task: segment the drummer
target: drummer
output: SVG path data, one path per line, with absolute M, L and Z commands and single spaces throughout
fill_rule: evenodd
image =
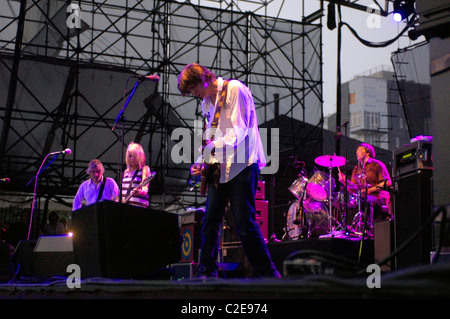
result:
M 390 197 L 389 192 L 384 189 L 391 186 L 392 182 L 388 171 L 384 163 L 376 159 L 375 158 L 375 151 L 373 146 L 366 143 L 361 143 L 356 150 L 356 156 L 358 163 L 352 170 L 351 181 L 352 186 L 355 187 L 354 191 L 360 190 L 363 198 L 367 196 L 366 200 L 371 210 L 370 214 L 374 220 L 384 216 L 378 216 L 380 211 L 379 207 L 390 204 Z M 339 180 L 341 183 L 345 183 L 346 178 L 343 173 L 339 172 Z

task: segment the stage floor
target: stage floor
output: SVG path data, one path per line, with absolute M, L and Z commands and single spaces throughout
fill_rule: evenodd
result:
M 68 288 L 68 278 L 64 277 L 45 278 L 36 276 L 12 280 L 0 284 L 0 298 L 14 299 L 179 299 L 182 305 L 185 300 L 201 299 L 226 301 L 233 300 L 263 300 L 320 299 L 407 299 L 414 298 L 441 299 L 450 297 L 450 263 L 442 263 L 431 265 L 421 265 L 398 270 L 378 273 L 379 277 L 373 277 L 374 272 L 367 268 L 373 261 L 373 242 L 364 241 L 362 251 L 360 241 L 338 238 L 320 238 L 314 239 L 269 243 L 269 248 L 275 263 L 283 275 L 280 279 L 264 278 L 254 278 L 245 271 L 238 273 L 228 272 L 226 277 L 205 279 L 183 278 L 174 274 L 170 266 L 153 279 L 114 279 L 95 277 L 80 280 L 80 288 Z M 230 249 L 238 251 L 240 245 L 230 245 Z M 228 258 L 235 258 L 232 253 Z

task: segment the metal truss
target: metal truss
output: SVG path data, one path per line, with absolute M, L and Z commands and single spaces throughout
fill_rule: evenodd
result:
M 295 22 L 259 14 L 276 1 L 247 1 L 255 6 L 255 11 L 241 11 L 239 4 L 245 1 L 219 1 L 219 8 L 202 7 L 191 1 L 182 2 L 149 0 L 70 1 L 25 0 L 8 2 L 11 13 L 0 16 L 0 68 L 5 71 L 1 88 L 5 89 L 3 96 L 7 102 L 0 107 L 3 126 L 0 147 L 0 175 L 11 177 L 11 184 L 1 185 L 2 193 L 33 191 L 24 186 L 36 173 L 46 154 L 59 149 L 72 148 L 72 155 L 59 157 L 40 178 L 39 192 L 48 196 L 74 195 L 79 184 L 86 178 L 85 170 L 91 158 L 101 158 L 107 171 L 120 173 L 120 155 L 124 150 L 122 146 L 131 141 L 140 142 L 146 150 L 152 169 L 160 172 L 155 189 L 172 198 L 186 193 L 189 163 L 178 164 L 171 161 L 170 148 L 178 141 L 173 141 L 170 134 L 176 127 L 184 127 L 193 131 L 195 121 L 200 118 L 200 104 L 195 98 L 182 98 L 176 87 L 177 77 L 184 65 L 195 62 L 205 65 L 224 78 L 236 78 L 247 84 L 253 91 L 260 124 L 271 122 L 275 128 L 280 118 L 290 118 L 320 129 L 323 121 L 322 106 L 322 79 L 321 24 Z M 131 77 L 135 74 L 159 74 L 161 79 L 158 85 L 142 84 L 125 113 L 126 121 L 119 129 L 112 131 L 117 116 L 130 92 Z M 81 11 L 81 22 L 78 28 L 69 28 L 67 23 L 73 11 L 66 12 L 70 4 L 78 4 Z M 35 74 L 34 67 L 49 74 L 37 74 L 38 78 L 28 79 L 25 68 L 30 68 L 30 74 Z M 48 82 L 47 95 L 36 84 L 35 80 Z M 298 142 L 301 136 L 291 137 Z

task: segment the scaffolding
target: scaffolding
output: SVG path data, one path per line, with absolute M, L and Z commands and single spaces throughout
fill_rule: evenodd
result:
M 190 2 L 146 0 L 77 1 L 9 0 L 0 18 L 0 86 L 4 103 L 0 107 L 2 126 L 0 146 L 0 175 L 11 179 L 7 186 L 0 184 L 2 195 L 13 192 L 32 193 L 33 189 L 24 185 L 34 178 L 45 156 L 51 152 L 71 147 L 72 155 L 59 155 L 55 162 L 39 176 L 39 194 L 62 201 L 74 195 L 79 185 L 86 177 L 87 163 L 94 158 L 102 159 L 107 175 L 120 180 L 124 149 L 131 140 L 140 143 L 147 152 L 148 163 L 158 175 L 151 188 L 154 195 L 161 195 L 159 204 L 165 207 L 183 198 L 191 196 L 186 205 L 198 204 L 197 192 L 189 192 L 189 162 L 174 163 L 170 152 L 178 141 L 171 139 L 173 130 L 182 126 L 194 134 L 195 122 L 202 116 L 198 99 L 181 96 L 177 88 L 177 75 L 187 63 L 197 62 L 206 66 L 221 77 L 239 79 L 253 91 L 260 126 L 274 128 L 286 118 L 312 126 L 312 130 L 322 130 L 322 44 L 321 21 L 299 22 L 268 16 L 266 7 L 278 1 L 247 1 L 256 7 L 254 11 L 242 11 L 238 1 L 220 1 L 215 9 Z M 126 110 L 122 109 L 129 96 L 137 75 L 159 74 L 159 83 L 141 81 Z M 289 138 L 298 143 L 297 131 Z M 118 115 L 121 110 L 125 113 L 118 124 Z M 290 150 L 298 149 L 295 144 Z

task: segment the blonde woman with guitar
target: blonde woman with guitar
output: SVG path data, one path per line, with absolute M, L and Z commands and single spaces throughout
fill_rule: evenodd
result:
M 137 206 L 148 208 L 149 206 L 149 194 L 148 196 L 149 187 L 148 183 L 154 174 L 152 175 L 149 167 L 146 163 L 146 157 L 143 149 L 140 144 L 132 142 L 128 145 L 126 153 L 126 162 L 127 168 L 125 169 L 122 181 L 122 202 Z

